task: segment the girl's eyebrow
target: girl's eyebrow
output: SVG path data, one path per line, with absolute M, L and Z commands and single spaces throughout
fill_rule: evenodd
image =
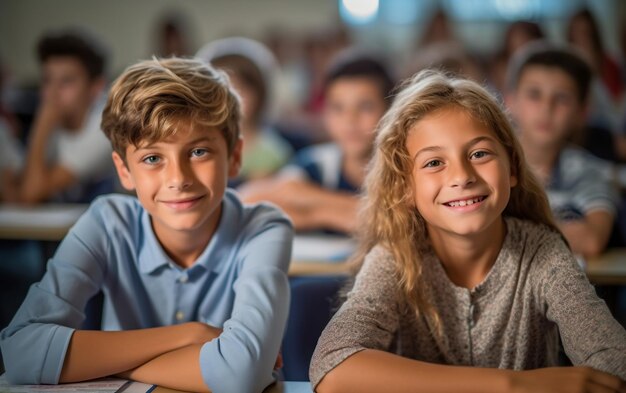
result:
M 489 142 L 495 143 L 495 141 L 492 137 L 488 136 L 480 136 L 473 139 L 464 145 L 465 149 L 472 147 L 472 146 L 484 141 Z M 444 149 L 440 146 L 430 146 L 419 150 L 413 157 L 414 162 L 420 154 L 427 152 L 436 152 Z
M 420 154 L 428 152 L 435 152 L 443 150 L 444 149 L 440 146 L 430 146 L 419 150 L 414 156 L 413 158 L 414 162 Z

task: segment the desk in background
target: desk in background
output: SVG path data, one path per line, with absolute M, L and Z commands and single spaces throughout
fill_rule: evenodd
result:
M 30 207 L 15 205 L 0 205 L 0 239 L 9 240 L 30 240 L 53 241 L 61 241 L 80 216 L 88 209 L 88 204 L 44 204 Z
M 292 261 L 289 271 L 290 276 L 334 275 L 349 274 L 349 267 L 346 261 L 355 250 L 356 244 L 354 240 L 346 237 L 333 235 L 316 234 L 314 235 L 295 235 L 292 254 Z
M 626 285 L 626 248 L 615 248 L 613 249 L 609 249 L 599 256 L 588 260 L 586 264 L 586 272 L 591 282 L 595 284 L 612 285 Z
M 63 238 L 74 223 L 89 207 L 85 204 L 45 204 L 32 207 L 27 207 L 15 205 L 0 205 L 0 239 L 9 240 L 19 240 L 26 239 L 58 242 Z M 293 259 L 289 272 L 289 276 L 326 275 L 337 275 L 350 273 L 346 261 L 355 248 L 354 241 L 346 238 L 326 235 L 297 235 L 294 240 Z M 593 284 L 626 285 L 626 248 L 617 248 L 609 250 L 598 257 L 590 259 L 586 265 L 586 273 Z

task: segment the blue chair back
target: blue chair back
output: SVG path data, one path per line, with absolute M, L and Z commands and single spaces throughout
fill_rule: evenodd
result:
M 282 370 L 285 381 L 309 381 L 308 373 L 310 362 L 319 337 L 339 306 L 339 291 L 346 283 L 346 276 L 314 276 L 310 277 L 290 277 L 291 301 L 290 310 L 282 350 L 284 365 Z

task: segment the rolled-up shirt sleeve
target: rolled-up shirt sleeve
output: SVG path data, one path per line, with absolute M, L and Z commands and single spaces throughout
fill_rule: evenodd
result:
M 273 369 L 280 347 L 286 323 L 289 306 L 289 288 L 287 275 L 293 238 L 293 230 L 289 221 L 281 215 L 275 214 L 278 218 L 268 221 L 252 233 L 239 251 L 240 271 L 233 287 L 235 298 L 231 317 L 224 323 L 222 334 L 217 338 L 203 345 L 200 355 L 200 361 L 203 378 L 207 386 L 214 392 L 260 392 L 274 381 Z
M 42 280 L 31 287 L 23 303 L 11 322 L 0 334 L 0 346 L 4 360 L 8 382 L 15 384 L 57 384 L 59 379 L 68 346 L 74 330 L 80 327 L 85 318 L 84 310 L 87 302 L 100 288 L 105 272 L 103 260 L 107 245 L 107 237 L 102 233 L 95 217 L 90 208 L 79 220 L 60 245 L 54 256 L 48 263 L 46 272 Z

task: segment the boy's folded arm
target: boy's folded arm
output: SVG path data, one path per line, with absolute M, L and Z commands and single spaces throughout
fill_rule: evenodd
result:
M 200 351 L 199 361 L 204 382 L 214 392 L 233 391 L 260 392 L 274 381 L 273 372 L 285 328 L 289 306 L 289 289 L 287 272 L 291 256 L 291 247 L 293 239 L 293 231 L 288 221 L 281 217 L 253 233 L 245 245 L 240 250 L 240 274 L 234 284 L 235 298 L 231 317 L 223 324 L 223 332 L 218 338 L 204 344 Z
M 201 344 L 193 344 L 163 354 L 134 369 L 116 374 L 120 377 L 146 383 L 153 384 L 163 387 L 184 391 L 195 392 L 210 392 L 202 377 L 199 360 L 200 356 Z
M 73 334 L 65 358 L 59 381 L 63 383 L 81 381 L 115 374 L 136 368 L 163 354 L 194 344 L 201 344 L 218 336 L 221 330 L 199 322 L 192 322 L 184 324 L 154 328 L 123 331 L 100 331 L 76 330 Z
M 6 366 L 7 376 L 10 382 L 24 384 L 57 383 L 73 330 L 80 327 L 85 317 L 84 311 L 87 301 L 100 290 L 106 271 L 104 260 L 104 253 L 108 246 L 108 236 L 100 230 L 99 215 L 93 211 L 98 209 L 92 207 L 81 218 L 59 246 L 54 256 L 47 264 L 47 271 L 41 281 L 31 287 L 22 305 L 11 322 L 0 334 L 0 343 Z

